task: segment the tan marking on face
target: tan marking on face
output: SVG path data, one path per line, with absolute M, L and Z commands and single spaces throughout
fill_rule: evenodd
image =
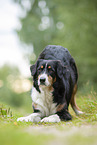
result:
M 56 76 L 54 80 L 53 79 L 51 76 L 48 76 L 48 80 L 51 85 L 52 86 L 55 81 L 56 83 Z
M 59 104 L 57 107 L 56 111 L 58 112 L 62 110 L 64 108 L 65 104 L 66 103 L 62 104 Z
M 53 78 L 50 76 L 48 76 L 48 80 L 51 85 L 53 84 Z

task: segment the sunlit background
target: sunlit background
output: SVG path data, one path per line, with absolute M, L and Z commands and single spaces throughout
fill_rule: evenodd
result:
M 79 85 L 79 92 L 84 93 L 82 94 L 88 93 L 92 90 L 93 91 L 97 91 L 97 1 L 81 0 L 77 1 L 73 0 L 68 1 L 68 0 L 53 1 L 45 0 L 7 0 L 5 1 L 0 1 L 0 101 L 7 103 L 16 107 L 21 107 L 29 105 L 31 106 L 31 102 L 30 93 L 32 84 L 30 70 L 30 65 L 34 64 L 40 53 L 45 47 L 47 45 L 52 44 L 57 45 L 61 45 L 64 47 L 68 48 L 68 49 L 75 60 L 78 68 L 79 76 L 78 87 Z
M 5 1 L 0 1 L 0 101 L 4 101 L 4 102 L 14 106 L 20 106 L 24 103 L 23 100 L 28 97 L 30 98 L 31 82 L 28 78 L 30 77 L 30 64 L 27 57 L 25 57 L 25 52 L 27 52 L 26 48 L 27 50 L 29 46 L 25 45 L 22 45 L 20 41 L 16 32 L 16 28 L 19 31 L 22 26 L 19 20 L 19 17 L 24 17 L 25 15 L 25 13 L 19 5 L 19 4 L 14 3 L 14 1 L 10 0 Z M 29 92 L 25 95 L 22 93 L 27 93 L 25 92 Z M 33 50 L 33 45 L 32 48 Z M 24 47 L 25 49 L 23 50 Z
M 29 76 L 28 65 L 27 61 L 23 56 L 22 47 L 23 47 L 20 42 L 15 30 L 17 29 L 19 30 L 22 26 L 19 20 L 20 15 L 22 17 L 24 16 L 23 11 L 18 4 L 16 4 L 11 0 L 7 0 L 6 3 L 4 1 L 0 1 L 0 67 L 1 67 L 5 64 L 11 65 L 13 66 L 17 66 L 23 75 Z

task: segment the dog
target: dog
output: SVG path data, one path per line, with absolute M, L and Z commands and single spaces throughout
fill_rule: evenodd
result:
M 31 93 L 33 110 L 34 112 L 30 115 L 25 117 L 21 117 L 16 120 L 19 121 L 24 121 L 29 122 L 27 121 L 36 122 L 56 122 L 72 120 L 72 116 L 70 114 L 68 110 L 69 105 L 70 103 L 75 113 L 78 115 L 83 113 L 84 112 L 80 111 L 75 101 L 75 96 L 77 89 L 78 73 L 76 65 L 74 60 L 67 49 L 61 46 L 52 45 L 48 45 L 42 52 L 39 56 L 35 64 L 30 67 L 32 78 L 33 76 L 33 82 L 32 91 Z

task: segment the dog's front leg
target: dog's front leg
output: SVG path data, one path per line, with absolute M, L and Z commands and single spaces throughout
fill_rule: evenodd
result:
M 70 114 L 67 109 L 63 108 L 65 109 L 60 110 L 62 111 L 57 112 L 57 114 L 60 118 L 63 122 L 64 121 L 72 120 L 72 116 Z
M 40 122 L 41 121 L 41 117 L 40 113 L 33 113 L 28 116 L 24 117 L 22 117 L 18 118 L 17 121 L 21 121 L 32 122 Z

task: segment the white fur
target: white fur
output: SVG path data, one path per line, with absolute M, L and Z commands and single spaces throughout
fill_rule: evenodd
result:
M 33 122 L 37 122 L 41 121 L 40 114 L 38 113 L 33 113 L 28 116 L 24 117 L 22 117 L 18 118 L 17 121 L 24 121 L 29 122 L 29 121 Z
M 56 103 L 53 103 L 53 100 L 52 91 L 50 91 L 49 92 L 48 87 L 42 87 L 40 88 L 41 92 L 41 93 L 38 92 L 34 86 L 32 89 L 32 95 L 31 93 L 32 100 L 36 105 L 37 103 L 37 109 L 40 110 L 41 114 L 41 117 L 48 116 L 53 114 L 56 113 Z
M 18 121 L 24 121 L 29 122 L 27 121 L 36 122 L 41 122 L 39 121 L 44 122 L 59 122 L 60 120 L 59 116 L 55 114 L 56 112 L 56 107 L 57 109 L 56 104 L 57 103 L 53 103 L 53 99 L 52 92 L 51 90 L 50 92 L 47 86 L 41 86 L 40 91 L 41 89 L 41 93 L 38 92 L 35 87 L 32 87 L 32 91 L 31 96 L 32 100 L 36 105 L 37 103 L 37 108 L 35 108 L 41 111 L 38 113 L 33 113 L 28 116 L 24 117 L 21 117 L 16 120 Z M 41 117 L 45 117 L 43 116 L 48 116 L 50 117 L 46 117 L 41 120 Z M 53 115 L 54 114 L 56 115 Z M 50 115 L 52 116 L 49 116 Z
M 56 114 L 54 115 L 52 115 L 48 117 L 43 118 L 41 121 L 42 122 L 55 122 L 53 123 L 57 122 L 60 122 L 60 119 L 58 115 Z

